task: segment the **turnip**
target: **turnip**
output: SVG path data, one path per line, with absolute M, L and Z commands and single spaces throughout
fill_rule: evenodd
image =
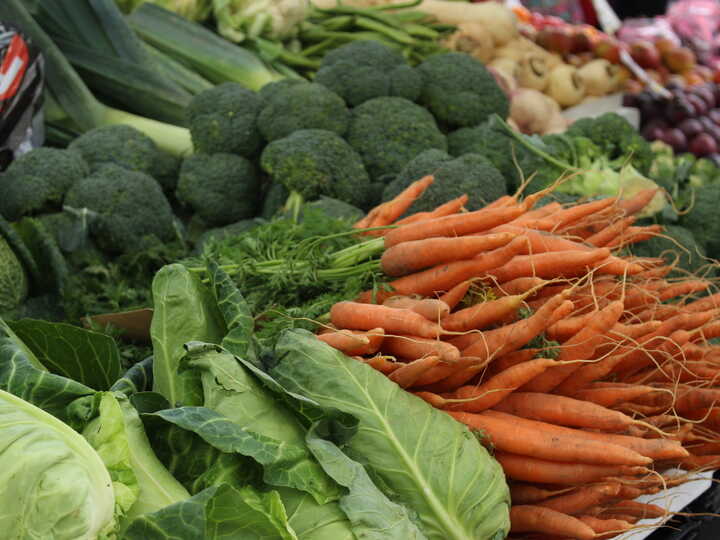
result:
M 539 56 L 528 54 L 518 63 L 517 72 L 517 82 L 521 87 L 534 89 L 539 91 L 543 91 L 547 87 L 549 79 L 549 71 L 545 59 Z
M 513 93 L 517 90 L 518 86 L 517 82 L 514 77 L 509 77 L 506 73 L 499 71 L 492 67 L 488 65 L 487 69 L 493 76 L 495 80 L 498 85 L 503 91 L 509 100 L 512 98 Z
M 575 67 L 568 65 L 561 65 L 551 71 L 547 93 L 551 97 L 559 104 L 564 107 L 569 107 L 580 103 L 586 95 L 585 83 L 578 73 Z
M 509 78 L 516 80 L 516 76 L 518 65 L 516 61 L 510 58 L 496 58 L 487 66 L 497 71 Z
M 445 44 L 447 48 L 460 52 L 464 52 L 471 55 L 478 60 L 486 64 L 490 62 L 495 54 L 495 45 L 491 33 L 487 30 L 485 26 L 476 22 L 468 22 L 459 24 L 456 31 L 447 39 Z
M 594 96 L 604 96 L 612 91 L 617 80 L 617 73 L 619 68 L 604 59 L 597 59 L 591 61 L 579 69 L 578 72 L 585 85 L 587 94 Z
M 510 116 L 517 125 L 520 131 L 527 134 L 542 133 L 546 130 L 549 123 L 556 113 L 560 112 L 558 104 L 550 98 L 538 90 L 527 88 L 520 88 L 515 93 L 511 101 Z

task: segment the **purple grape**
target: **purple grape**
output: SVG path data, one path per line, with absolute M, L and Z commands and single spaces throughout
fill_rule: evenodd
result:
M 712 136 L 707 133 L 701 133 L 692 139 L 689 146 L 689 151 L 697 156 L 704 156 L 716 153 L 718 148 L 716 141 Z
M 694 109 L 695 113 L 695 116 L 701 116 L 705 114 L 708 110 L 708 104 L 704 99 L 697 95 L 692 94 L 687 96 L 687 100 Z
M 717 125 L 709 116 L 703 116 L 698 119 L 704 129 L 704 131 L 708 131 L 712 129 L 713 127 Z
M 685 135 L 689 139 L 693 138 L 696 135 L 704 131 L 702 123 L 698 119 L 694 118 L 687 118 L 677 126 Z
M 720 108 L 714 108 L 709 111 L 707 116 L 717 125 L 720 125 Z
M 702 99 L 704 100 L 708 108 L 711 109 L 715 107 L 717 103 L 714 92 L 706 85 L 701 85 L 694 89 L 694 93 Z
M 665 131 L 661 139 L 664 142 L 672 146 L 675 152 L 682 152 L 686 150 L 687 146 L 687 138 L 680 129 L 676 128 L 672 128 Z
M 625 107 L 629 107 L 633 108 L 638 106 L 637 105 L 638 100 L 636 94 L 627 94 L 627 93 L 623 95 L 622 102 L 622 106 Z
M 682 99 L 674 102 L 669 105 L 666 110 L 666 117 L 669 122 L 675 126 L 687 118 L 691 118 L 695 116 L 695 109 L 691 103 L 686 99 Z

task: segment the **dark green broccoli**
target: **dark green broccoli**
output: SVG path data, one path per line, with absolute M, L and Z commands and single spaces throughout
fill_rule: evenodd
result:
M 135 128 L 127 125 L 118 124 L 96 128 L 81 135 L 69 145 L 68 149 L 79 152 L 93 171 L 108 163 L 112 163 L 132 171 L 141 172 L 149 175 L 156 179 L 166 189 L 170 190 L 174 186 L 179 165 L 178 158 L 167 153 L 160 149 L 153 140 Z
M 626 119 L 615 113 L 606 113 L 594 118 L 583 118 L 576 121 L 571 125 L 566 134 L 571 137 L 586 137 L 596 144 L 609 160 L 624 160 L 629 159 L 631 164 L 641 173 L 647 174 L 650 169 L 654 156 L 652 149 L 649 144 Z
M 421 76 L 417 70 L 409 66 L 401 54 L 377 41 L 371 40 L 361 40 L 349 43 L 334 49 L 324 56 L 321 66 L 315 77 L 315 82 L 324 85 L 340 96 L 351 106 L 356 106 L 366 101 L 377 97 L 388 96 L 402 97 L 415 102 L 420 95 L 422 84 Z
M 634 255 L 641 257 L 664 257 L 670 265 L 677 259 L 677 267 L 684 271 L 673 272 L 671 276 L 687 274 L 687 272 L 694 273 L 703 273 L 708 267 L 709 262 L 706 258 L 706 253 L 703 247 L 697 241 L 692 231 L 682 226 L 669 225 L 665 226 L 662 236 L 657 236 L 648 240 L 632 245 L 631 250 Z
M 10 221 L 16 221 L 23 216 L 50 210 L 60 209 L 66 192 L 77 180 L 89 175 L 89 168 L 79 152 L 50 148 L 37 148 L 21 156 L 10 165 L 5 173 L 0 175 L 0 214 Z
M 266 103 L 270 100 L 280 91 L 299 84 L 305 84 L 307 80 L 294 78 L 287 79 L 282 79 L 265 84 L 258 92 L 259 97 Z
M 215 227 L 230 224 L 246 218 L 252 217 L 257 213 L 260 200 L 260 183 L 253 165 L 249 160 L 236 155 L 219 153 L 214 155 L 196 154 L 185 159 L 182 165 L 176 192 L 178 200 L 188 205 L 207 225 Z
M 341 97 L 319 84 L 311 83 L 289 85 L 274 92 L 260 113 L 257 122 L 261 133 L 267 141 L 273 141 L 287 136 L 300 129 L 321 129 L 334 132 L 341 136 L 347 131 L 350 117 L 350 112 Z
M 77 210 L 87 208 L 90 212 L 90 232 L 99 248 L 109 253 L 123 253 L 130 252 L 143 245 L 145 237 L 153 237 L 161 242 L 171 241 L 177 237 L 173 214 L 170 205 L 159 184 L 155 179 L 143 173 L 131 171 L 113 164 L 106 164 L 97 169 L 94 173 L 76 182 L 67 193 L 64 204 Z
M 274 141 L 267 145 L 261 156 L 261 166 L 272 178 L 274 182 L 282 183 L 289 191 L 299 193 L 305 200 L 312 200 L 324 195 L 335 198 L 362 208 L 367 202 L 367 189 L 370 181 L 359 155 L 338 135 L 330 131 L 313 129 L 297 131 L 287 137 Z
M 284 206 L 290 194 L 287 188 L 280 182 L 272 182 L 268 189 L 266 190 L 260 215 L 264 219 L 269 220 L 276 216 Z
M 421 196 L 411 206 L 405 214 L 432 210 L 441 205 L 464 194 L 468 195 L 469 199 L 466 208 L 476 210 L 506 194 L 506 184 L 504 178 L 488 159 L 478 154 L 468 154 L 455 158 L 443 151 L 432 149 L 423 152 L 410 161 L 395 179 L 386 186 L 382 199 L 386 201 L 395 197 L 413 182 L 429 174 L 434 174 L 434 181 Z
M 705 250 L 708 256 L 714 259 L 720 259 L 720 211 L 720 184 L 709 184 L 695 189 L 693 196 L 693 204 L 687 213 L 681 216 L 680 224 L 691 231 L 698 242 Z
M 195 244 L 193 252 L 196 254 L 201 254 L 209 242 L 221 241 L 226 238 L 232 236 L 237 236 L 247 232 L 264 223 L 264 220 L 257 218 L 246 219 L 221 227 L 209 229 L 201 235 Z
M 360 155 L 373 180 L 378 181 L 385 176 L 398 174 L 407 163 L 422 151 L 429 149 L 447 150 L 447 142 L 445 136 L 440 132 L 434 119 L 428 111 L 406 99 L 397 97 L 379 97 L 365 102 L 354 109 L 347 137 L 348 142 Z
M 257 118 L 264 104 L 260 96 L 237 83 L 227 82 L 194 96 L 187 108 L 188 123 L 195 149 L 200 152 L 209 154 L 220 153 L 231 153 L 250 158 L 261 148 L 262 138 L 257 126 Z
M 465 53 L 452 52 L 431 56 L 418 66 L 423 79 L 423 86 L 420 102 L 430 110 L 441 125 L 450 128 L 480 125 L 494 113 L 505 119 L 509 113 L 509 101 L 491 73 L 486 69 L 482 63 Z

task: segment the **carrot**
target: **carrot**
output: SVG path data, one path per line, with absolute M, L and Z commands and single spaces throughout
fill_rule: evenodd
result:
M 596 312 L 591 312 L 566 318 L 559 321 L 548 328 L 546 334 L 549 339 L 561 342 L 561 343 L 567 340 L 587 326 L 590 321 L 597 317 L 598 313 Z
M 611 536 L 606 536 L 609 538 L 616 535 L 621 532 L 626 531 L 632 528 L 633 524 L 623 520 L 617 519 L 601 519 L 591 516 L 582 515 L 576 517 L 581 521 L 593 529 L 597 536 L 598 535 L 604 533 L 612 533 Z M 600 536 L 600 538 L 605 538 L 605 536 Z
M 716 469 L 720 464 L 720 455 L 705 455 L 703 456 L 689 456 L 670 462 L 673 466 L 678 466 L 686 470 L 691 471 L 706 469 Z
M 443 204 L 431 211 L 425 212 L 419 212 L 402 219 L 393 222 L 394 225 L 403 225 L 446 216 L 458 213 L 468 201 L 468 194 L 464 194 Z
M 523 294 L 533 289 L 540 290 L 540 287 L 547 282 L 541 278 L 533 277 L 520 277 L 500 284 L 490 290 L 498 297 L 501 296 L 507 296 Z
M 624 388 L 610 388 L 606 387 L 600 388 L 593 388 L 591 387 L 576 391 L 573 395 L 577 399 L 594 403 L 606 407 L 610 407 L 628 401 L 632 401 L 637 397 L 658 391 L 650 386 L 629 385 Z
M 492 361 L 488 369 L 488 375 L 493 376 L 515 365 L 529 361 L 540 353 L 540 349 L 534 348 L 529 348 L 525 349 L 522 349 L 506 354 Z
M 613 249 L 619 249 L 628 245 L 644 241 L 659 235 L 663 228 L 661 225 L 651 225 L 647 226 L 630 226 L 620 235 L 606 244 L 606 247 Z
M 392 308 L 384 306 L 346 301 L 342 301 L 333 305 L 330 312 L 331 321 L 336 327 L 363 330 L 369 330 L 380 327 L 384 328 L 387 333 L 414 335 L 427 338 L 435 338 L 442 333 L 441 327 L 418 314 L 410 310 Z
M 385 244 L 386 248 L 405 242 L 427 238 L 459 236 L 485 231 L 512 220 L 520 215 L 526 210 L 523 204 L 513 206 L 483 209 L 468 213 L 452 215 L 405 225 L 389 231 L 385 236 Z
M 501 401 L 512 392 L 550 367 L 556 364 L 555 360 L 544 358 L 539 358 L 513 366 L 493 377 L 485 383 L 479 386 L 464 386 L 460 388 L 452 395 L 452 399 L 467 400 L 461 403 L 456 403 L 450 406 L 451 410 L 470 412 L 479 412 L 494 406 Z
M 487 204 L 484 208 L 497 208 L 507 206 L 511 204 L 517 204 L 517 198 L 509 195 L 504 195 L 499 198 Z
M 598 505 L 607 501 L 618 495 L 621 487 L 619 483 L 607 483 L 603 484 L 584 486 L 572 492 L 554 497 L 545 501 L 538 502 L 537 505 L 568 514 L 573 515 L 579 514 L 591 507 Z
M 711 286 L 711 283 L 705 280 L 696 279 L 698 280 L 685 280 L 681 282 L 673 284 L 670 284 L 665 288 L 660 291 L 659 298 L 660 301 L 666 301 L 681 296 L 703 291 L 707 289 Z
M 517 235 L 509 232 L 474 236 L 448 237 L 435 237 L 400 243 L 386 249 L 381 258 L 381 267 L 385 274 L 395 277 L 404 275 L 441 264 L 469 259 L 480 253 L 499 248 L 509 243 Z
M 650 471 L 644 467 L 619 465 L 595 465 L 580 463 L 563 463 L 539 459 L 530 456 L 520 455 L 497 451 L 494 456 L 501 465 L 507 477 L 513 480 L 553 485 L 581 485 L 619 476 L 635 476 L 649 473 Z
M 543 507 L 527 505 L 512 506 L 510 510 L 511 533 L 531 533 L 535 532 L 580 540 L 592 540 L 596 537 L 593 529 L 581 521 L 571 516 Z
M 613 240 L 636 221 L 636 217 L 632 216 L 629 216 L 616 221 L 607 227 L 592 235 L 585 239 L 585 242 L 596 247 L 604 247 Z
M 451 311 L 465 298 L 472 284 L 472 280 L 468 280 L 458 284 L 440 297 L 439 300 L 445 303 L 449 307 Z
M 418 378 L 437 365 L 440 361 L 439 357 L 435 356 L 427 356 L 403 365 L 389 375 L 389 379 L 397 383 L 402 388 L 407 388 L 411 386 L 416 382 Z
M 426 270 L 408 275 L 395 280 L 390 283 L 391 287 L 398 293 L 403 295 L 418 294 L 430 296 L 437 292 L 447 291 L 459 283 L 472 278 L 480 277 L 490 269 L 506 263 L 525 248 L 526 238 L 517 237 L 504 246 L 489 252 L 483 253 L 469 260 L 457 261 L 436 266 Z
M 677 391 L 674 407 L 680 414 L 697 409 L 707 409 L 720 404 L 720 389 L 712 389 L 688 387 L 683 385 Z
M 337 330 L 339 331 L 330 332 L 318 335 L 316 337 L 330 346 L 343 352 L 349 355 L 354 355 L 358 353 L 352 352 L 370 344 L 369 338 L 360 334 L 354 334 L 347 330 Z
M 608 257 L 611 253 L 605 248 L 599 248 L 593 251 L 564 252 L 561 258 L 557 253 L 550 252 L 533 255 L 519 255 L 501 266 L 486 270 L 491 275 L 498 281 L 502 283 L 520 277 L 534 276 L 546 279 L 558 277 L 573 277 L 586 272 L 588 268 Z
M 573 241 L 558 235 L 518 226 L 511 223 L 498 226 L 491 231 L 494 233 L 507 233 L 526 236 L 529 241 L 529 248 L 528 253 L 540 253 L 570 251 L 591 251 L 596 248 L 577 242 Z
M 477 365 L 483 365 L 477 358 L 467 357 L 461 357 L 460 359 L 452 363 L 442 362 L 429 370 L 422 375 L 415 382 L 413 386 L 418 387 L 427 386 L 442 380 L 450 376 L 455 372 Z
M 582 219 L 602 211 L 616 203 L 617 198 L 610 197 L 586 203 L 568 207 L 552 215 L 556 221 L 556 227 L 560 229 L 565 227 Z
M 433 175 L 427 175 L 411 184 L 393 199 L 382 204 L 374 209 L 375 215 L 369 226 L 372 227 L 385 226 L 390 224 L 400 217 L 424 192 L 434 181 Z
M 505 296 L 498 299 L 479 303 L 464 309 L 455 312 L 446 316 L 440 321 L 441 325 L 445 330 L 455 332 L 466 332 L 472 330 L 478 330 L 486 328 L 503 320 L 507 317 L 515 313 L 521 308 L 528 293 L 524 295 Z
M 403 363 L 399 362 L 390 361 L 387 357 L 381 355 L 377 355 L 368 359 L 362 359 L 362 361 L 378 371 L 379 371 L 387 375 L 398 369 L 404 365 Z
M 686 446 L 686 449 L 694 456 L 720 455 L 720 442 L 710 442 L 708 443 L 703 443 L 698 445 L 690 446 Z
M 445 404 L 446 401 L 443 397 L 431 392 L 425 391 L 419 391 L 417 392 L 413 392 L 414 395 L 422 399 L 434 407 L 438 408 L 442 408 Z
M 651 518 L 657 518 L 666 516 L 668 512 L 660 506 L 634 501 L 621 501 L 606 508 L 606 509 L 601 515 L 605 513 L 617 513 L 637 516 L 642 519 Z
M 619 431 L 624 430 L 636 422 L 628 416 L 596 404 L 562 396 L 530 392 L 514 392 L 493 407 L 495 410 L 529 419 L 565 426 L 590 428 L 598 430 Z
M 383 346 L 383 351 L 387 354 L 394 356 L 398 358 L 410 359 L 414 360 L 428 355 L 437 356 L 442 362 L 453 363 L 458 361 L 460 357 L 460 353 L 458 349 L 449 343 L 443 342 L 438 340 L 412 336 L 387 336 L 384 341 Z
M 553 427 L 537 421 L 529 425 L 513 422 L 513 416 L 507 415 L 507 419 L 488 415 L 484 413 L 477 414 L 455 411 L 448 412 L 457 420 L 474 429 L 480 430 L 488 436 L 494 448 L 504 452 L 555 462 L 568 463 L 579 463 L 599 465 L 648 465 L 652 460 L 624 447 L 583 438 L 559 434 L 545 427 Z
M 683 306 L 686 311 L 691 312 L 701 312 L 720 308 L 720 293 L 715 293 L 715 294 L 704 297 L 687 304 Z
M 512 504 L 515 505 L 536 503 L 573 491 L 573 487 L 554 490 L 545 489 L 529 484 L 515 483 L 511 483 L 509 487 L 511 496 Z
M 445 303 L 440 300 L 432 298 L 415 298 L 407 296 L 393 296 L 383 301 L 382 305 L 393 308 L 402 309 L 407 309 L 419 314 L 430 321 L 437 322 L 449 313 L 450 309 Z
M 617 207 L 627 215 L 633 215 L 638 213 L 650 203 L 658 191 L 657 188 L 642 190 L 632 197 L 628 199 L 622 199 L 617 202 Z
M 622 259 L 614 256 L 611 256 L 606 259 L 598 262 L 594 264 L 595 271 L 599 274 L 604 274 L 620 276 L 626 275 L 635 275 L 645 270 L 645 269 L 641 264 Z

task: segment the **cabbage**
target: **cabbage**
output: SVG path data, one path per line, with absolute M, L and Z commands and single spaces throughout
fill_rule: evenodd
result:
M 29 287 L 27 276 L 20 262 L 6 241 L 0 236 L 0 312 L 13 309 L 22 303 L 27 296 Z
M 71 540 L 106 538 L 115 530 L 114 508 L 115 502 L 111 478 L 101 458 L 82 436 L 61 421 L 31 404 L 0 389 L 0 484 L 3 488 L 0 492 L 0 527 L 4 538 Z

